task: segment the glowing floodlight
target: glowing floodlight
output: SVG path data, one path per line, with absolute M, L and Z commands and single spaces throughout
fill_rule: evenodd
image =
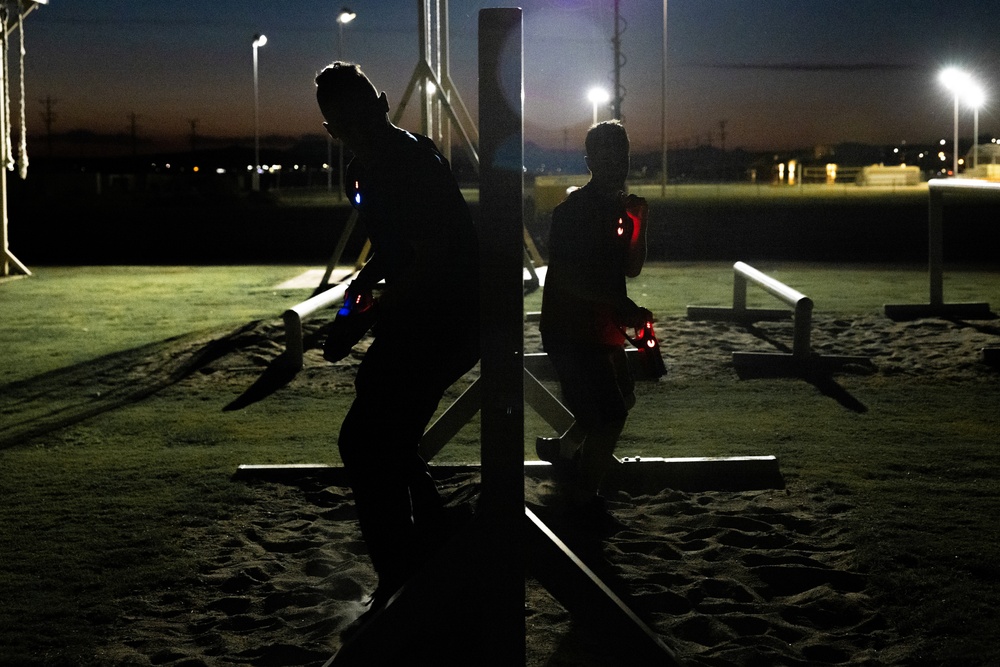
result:
M 337 23 L 344 24 L 348 23 L 352 21 L 356 18 L 357 14 L 346 7 L 343 7 L 337 17 Z
M 961 92 L 970 83 L 971 79 L 968 73 L 953 67 L 944 69 L 939 76 L 939 81 L 952 92 Z
M 593 106 L 593 124 L 596 124 L 598 120 L 598 106 L 610 102 L 610 94 L 602 88 L 598 87 L 593 87 L 588 92 L 587 97 Z

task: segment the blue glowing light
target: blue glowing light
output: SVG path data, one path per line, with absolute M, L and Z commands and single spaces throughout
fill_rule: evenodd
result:
M 356 205 L 360 205 L 361 201 L 361 196 L 360 192 L 356 192 L 354 196 L 354 200 Z

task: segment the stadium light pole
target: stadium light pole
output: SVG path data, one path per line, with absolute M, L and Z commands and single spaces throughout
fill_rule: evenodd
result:
M 667 50 L 667 22 L 668 0 L 663 0 L 662 52 L 661 75 L 661 171 L 661 196 L 666 196 L 667 174 L 667 152 L 666 129 L 666 101 L 667 97 L 666 90 Z
M 254 130 L 255 134 L 254 157 L 254 168 L 252 176 L 252 191 L 259 191 L 260 186 L 259 181 L 260 166 L 259 149 L 259 98 L 258 75 L 258 48 L 266 44 L 267 40 L 266 36 L 257 33 L 252 44 L 253 52 L 253 69 L 254 91 Z
M 597 125 L 598 119 L 598 105 L 607 103 L 610 99 L 609 93 L 604 89 L 597 87 L 592 87 L 588 93 L 588 100 L 593 104 L 593 124 Z
M 959 106 L 960 99 L 970 84 L 970 76 L 965 72 L 956 68 L 947 68 L 940 73 L 939 80 L 952 93 L 954 98 L 953 143 L 953 176 L 958 177 L 958 140 Z
M 356 18 L 357 14 L 346 7 L 342 7 L 336 18 L 338 26 L 338 60 L 343 60 L 344 56 L 344 39 L 343 26 Z M 339 179 L 338 200 L 343 199 L 344 187 L 344 151 L 343 142 L 338 139 L 339 159 Z M 332 189 L 332 137 L 327 136 L 328 150 L 328 180 L 328 191 Z
M 339 35 L 338 50 L 338 58 L 343 60 L 343 26 L 356 18 L 356 13 L 346 7 L 343 7 L 338 14 L 337 19 Z
M 983 89 L 978 84 L 970 83 L 966 90 L 966 103 L 973 108 L 974 122 L 973 166 L 974 169 L 978 167 L 978 148 L 979 144 L 978 140 L 979 126 L 979 110 L 985 100 L 985 95 Z

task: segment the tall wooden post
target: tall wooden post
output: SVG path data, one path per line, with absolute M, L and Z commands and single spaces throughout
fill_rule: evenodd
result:
M 487 654 L 496 657 L 496 664 L 523 664 L 525 645 L 524 600 L 524 504 L 523 279 L 523 63 L 522 16 L 521 9 L 483 9 L 479 15 L 480 251 L 482 290 L 481 414 L 482 484 L 479 511 L 486 527 L 488 569 L 486 597 L 491 600 L 489 626 Z

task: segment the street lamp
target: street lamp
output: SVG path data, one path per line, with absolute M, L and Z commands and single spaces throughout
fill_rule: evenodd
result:
M 597 125 L 598 119 L 598 109 L 599 105 L 607 103 L 610 99 L 609 93 L 604 89 L 597 87 L 592 87 L 588 93 L 588 100 L 593 104 L 593 124 Z
M 338 55 L 338 59 L 343 59 L 343 26 L 355 19 L 357 15 L 347 7 L 343 7 L 337 17 L 337 20 L 339 32 Z
M 338 14 L 336 19 L 338 26 L 338 60 L 343 60 L 343 45 L 344 41 L 343 26 L 355 19 L 357 15 L 347 7 L 343 7 Z M 344 190 L 344 150 L 342 140 L 338 139 L 339 155 L 339 181 L 338 200 L 342 199 Z M 327 138 L 328 191 L 332 189 L 332 147 L 333 139 L 329 135 Z
M 974 116 L 974 133 L 973 156 L 973 168 L 978 168 L 978 154 L 979 114 L 979 110 L 985 101 L 985 95 L 983 90 L 979 85 L 971 84 L 967 87 L 965 97 L 966 103 L 973 108 Z
M 953 176 L 958 177 L 958 125 L 959 103 L 961 97 L 970 84 L 970 78 L 967 73 L 956 68 L 947 68 L 940 74 L 939 79 L 942 84 L 954 94 L 954 123 L 953 148 Z
M 259 157 L 259 100 L 258 77 L 258 48 L 265 45 L 267 41 L 267 37 L 261 34 L 256 34 L 252 43 L 253 51 L 253 68 L 254 90 L 254 128 L 255 136 L 254 159 L 254 168 L 252 176 L 252 187 L 253 191 L 259 191 L 260 158 Z

